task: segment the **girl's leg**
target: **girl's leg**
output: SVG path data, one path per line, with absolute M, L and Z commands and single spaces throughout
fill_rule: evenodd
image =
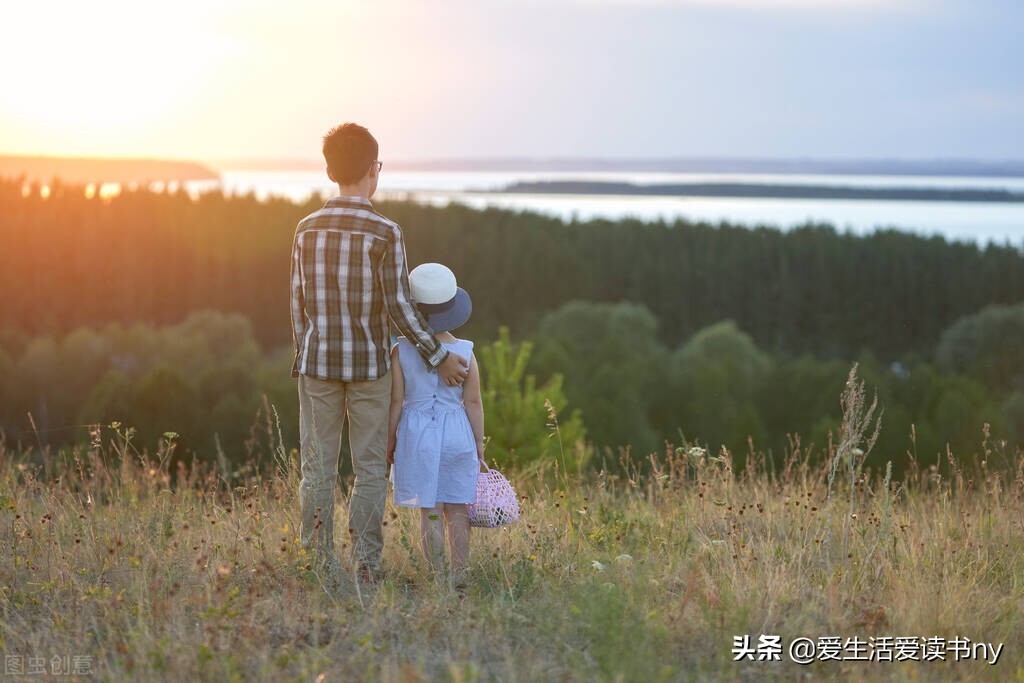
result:
M 442 518 L 442 508 L 439 504 L 433 508 L 420 508 L 421 524 L 422 548 L 426 558 L 435 571 L 442 571 L 444 564 L 444 545 L 445 541 L 444 522 Z
M 450 547 L 452 572 L 457 576 L 465 571 L 468 566 L 470 539 L 470 523 L 467 504 L 444 503 L 444 510 Z

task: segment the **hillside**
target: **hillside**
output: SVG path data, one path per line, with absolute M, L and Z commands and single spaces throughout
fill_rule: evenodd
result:
M 776 473 L 760 467 L 736 476 L 729 459 L 682 447 L 654 460 L 650 475 L 621 478 L 607 472 L 584 478 L 529 476 L 501 464 L 522 494 L 523 518 L 508 528 L 474 530 L 467 588 L 460 594 L 430 572 L 418 550 L 418 520 L 411 511 L 388 505 L 382 581 L 375 586 L 357 583 L 349 572 L 337 588 L 326 589 L 297 538 L 298 464 L 285 455 L 272 476 L 224 479 L 216 471 L 172 469 L 164 458 L 171 443 L 152 457 L 135 455 L 122 434 L 98 430 L 95 447 L 69 458 L 30 459 L 0 444 L 0 593 L 10 666 L 34 662 L 41 671 L 60 671 L 61 653 L 72 653 L 75 670 L 105 680 L 279 681 L 785 681 L 1004 681 L 1020 679 L 1024 556 L 1019 528 L 1024 481 L 1019 473 L 966 466 L 948 479 L 925 467 L 898 481 L 841 467 L 832 481 L 826 463 L 816 466 L 798 452 Z M 336 528 L 346 529 L 347 492 L 338 497 Z
M 47 157 L 0 155 L 0 177 L 17 178 L 23 176 L 30 180 L 47 182 L 58 177 L 62 182 L 79 183 L 112 182 L 122 183 L 164 181 L 214 180 L 220 178 L 216 172 L 197 162 L 126 158 Z

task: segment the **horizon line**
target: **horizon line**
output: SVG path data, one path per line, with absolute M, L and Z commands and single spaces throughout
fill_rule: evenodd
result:
M 785 156 L 775 155 L 700 154 L 696 155 L 629 156 L 617 155 L 508 155 L 399 157 L 390 162 L 404 164 L 457 163 L 532 162 L 537 163 L 586 162 L 609 163 L 719 162 L 854 163 L 966 163 L 983 165 L 1024 164 L 1024 157 L 983 158 L 959 155 L 953 156 L 876 156 L 802 155 Z M 49 159 L 64 159 L 80 161 L 158 161 L 202 163 L 322 163 L 321 155 L 303 156 L 214 156 L 198 155 L 192 156 L 156 155 L 106 155 L 10 152 L 0 150 L 0 158 Z
M 386 168 L 402 171 L 471 172 L 636 172 L 671 173 L 775 174 L 969 176 L 1024 177 L 1024 159 L 993 160 L 964 157 L 903 158 L 897 157 L 821 157 L 801 156 L 787 157 L 727 156 L 674 156 L 652 157 L 592 156 L 507 156 L 383 159 Z M 19 167 L 57 166 L 63 163 L 78 166 L 95 164 L 100 167 L 136 166 L 192 166 L 191 173 L 219 175 L 226 171 L 324 171 L 324 161 L 318 154 L 305 157 L 244 157 L 206 158 L 69 156 L 49 155 L 11 154 L 0 152 L 0 165 L 10 171 Z

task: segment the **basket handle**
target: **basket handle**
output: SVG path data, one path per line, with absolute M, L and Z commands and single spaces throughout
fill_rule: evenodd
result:
M 481 465 L 488 471 L 491 469 L 484 456 L 481 449 L 481 451 L 479 451 L 477 456 L 478 460 L 478 464 Z M 490 439 L 489 437 L 485 437 L 483 440 L 485 448 Z

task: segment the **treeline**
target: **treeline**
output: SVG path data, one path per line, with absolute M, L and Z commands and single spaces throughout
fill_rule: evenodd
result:
M 725 445 L 741 462 L 750 451 L 764 453 L 779 465 L 797 445 L 825 450 L 830 436 L 837 439 L 842 416 L 839 400 L 851 361 L 776 354 L 763 349 L 733 321 L 723 321 L 701 330 L 680 345 L 668 347 L 658 341 L 656 317 L 640 305 L 573 302 L 544 317 L 534 338 L 535 351 L 530 368 L 541 378 L 563 375 L 568 404 L 580 411 L 590 440 L 605 457 L 627 446 L 640 456 L 663 447 L 665 443 L 698 442 L 714 451 Z M 959 320 L 944 331 L 933 357 L 908 356 L 901 361 L 886 363 L 867 350 L 851 360 L 858 363 L 858 374 L 879 400 L 883 429 L 866 463 L 877 470 L 890 461 L 899 474 L 913 456 L 920 464 L 947 467 L 947 448 L 958 457 L 988 459 L 992 467 L 1008 465 L 1024 442 L 1024 311 L 1024 303 L 1013 306 L 993 306 Z
M 990 424 L 990 448 L 1005 439 L 1009 453 L 1024 440 L 1024 310 L 1024 259 L 1016 248 L 944 242 L 891 231 L 860 238 L 817 225 L 786 232 L 722 225 L 593 221 L 567 223 L 531 213 L 380 202 L 379 208 L 404 226 L 411 266 L 434 259 L 450 265 L 475 299 L 474 318 L 460 334 L 478 341 L 497 449 L 528 462 L 549 451 L 554 421 L 544 401 L 550 399 L 569 449 L 584 436 L 596 458 L 616 458 L 622 446 L 640 454 L 685 439 L 742 453 L 750 447 L 782 457 L 794 433 L 821 446 L 839 421 L 838 395 L 853 360 L 885 406 L 884 430 L 872 463 L 903 465 L 908 451 L 930 461 L 948 445 L 958 454 L 981 452 L 983 424 Z M 12 180 L 0 182 L 0 232 L 6 257 L 0 275 L 5 301 L 0 338 L 0 428 L 8 441 L 54 447 L 88 438 L 88 425 L 122 422 L 150 449 L 164 432 L 176 432 L 181 453 L 240 462 L 275 439 L 271 405 L 278 410 L 285 444 L 295 444 L 297 419 L 288 316 L 288 257 L 294 223 L 321 204 L 207 194 L 195 200 L 184 193 L 127 192 L 109 200 L 87 199 L 81 187 L 55 185 L 46 199 Z M 499 337 L 500 327 L 511 328 L 515 341 Z
M 297 219 L 313 206 L 300 207 L 283 200 L 258 201 L 253 197 L 227 198 L 214 192 L 194 199 L 184 192 L 159 193 L 146 190 L 128 191 L 110 199 L 86 198 L 81 186 L 53 184 L 46 199 L 33 188 L 26 192 L 19 181 L 0 181 L 0 229 L 6 259 L 0 274 L 0 287 L 5 293 L 4 330 L 9 344 L 20 345 L 42 333 L 66 333 L 84 325 L 95 327 L 109 322 L 167 324 L 179 323 L 192 311 L 208 309 L 242 313 L 251 323 L 259 341 L 267 347 L 288 343 L 287 263 L 292 230 Z
M 491 455 L 496 462 L 524 467 L 541 460 L 571 469 L 589 462 L 615 469 L 625 451 L 638 461 L 669 443 L 731 449 L 740 465 L 749 451 L 764 453 L 780 466 L 797 445 L 823 452 L 841 422 L 839 396 L 851 365 L 846 361 L 783 356 L 763 350 L 731 320 L 713 324 L 674 348 L 658 341 L 656 319 L 645 307 L 624 303 L 571 302 L 543 318 L 533 339 L 516 342 L 504 331 L 495 342 L 477 344 Z M 244 316 L 203 310 L 172 326 L 110 324 L 101 328 L 81 328 L 63 337 L 38 336 L 17 355 L 0 349 L 0 431 L 9 446 L 53 449 L 131 435 L 135 447 L 155 452 L 163 439 L 175 442 L 179 459 L 203 459 L 234 471 L 249 462 L 274 463 L 274 450 L 297 445 L 297 399 L 289 349 L 264 353 Z M 1024 439 L 1024 304 L 992 307 L 958 321 L 943 334 L 936 356 L 885 365 L 866 352 L 857 359 L 860 373 L 884 409 L 882 434 L 867 464 L 880 469 L 890 460 L 899 474 L 913 455 L 921 464 L 946 466 L 946 446 L 960 457 L 975 455 L 1005 467 Z
M 82 327 L 64 336 L 37 336 L 16 356 L 0 348 L 0 439 L 16 451 L 27 448 L 54 451 L 67 446 L 128 439 L 138 451 L 158 452 L 163 443 L 174 443 L 178 459 L 187 462 L 195 458 L 235 471 L 249 464 L 272 465 L 281 447 L 287 452 L 297 446 L 298 404 L 295 381 L 290 375 L 292 357 L 289 349 L 266 354 L 257 344 L 249 321 L 239 314 L 203 311 L 190 314 L 183 322 L 168 326 L 110 324 L 100 328 Z M 539 385 L 527 372 L 530 345 L 513 343 L 506 334 L 493 343 L 477 345 L 476 353 L 482 369 L 484 406 L 489 418 L 490 453 L 501 461 L 526 466 L 539 460 L 551 460 L 563 445 L 549 437 L 552 414 L 560 420 L 560 434 L 567 452 L 585 452 L 585 432 L 579 414 L 568 406 L 559 376 L 553 376 Z M 578 467 L 586 458 L 575 453 L 568 462 Z
M 477 302 L 469 335 L 493 339 L 504 324 L 523 337 L 533 335 L 542 316 L 573 300 L 639 303 L 658 320 L 657 337 L 666 347 L 675 348 L 701 329 L 723 320 L 732 319 L 765 351 L 846 360 L 867 350 L 886 363 L 912 352 L 929 358 L 946 326 L 990 304 L 1024 301 L 1024 255 L 1017 247 L 952 243 L 891 230 L 860 237 L 813 225 L 788 231 L 678 221 L 645 223 L 636 220 L 569 222 L 532 213 L 380 202 L 377 208 L 404 226 L 411 266 L 434 259 L 450 265 Z M 32 336 L 115 322 L 177 323 L 193 310 L 209 308 L 244 314 L 264 349 L 290 344 L 288 314 L 288 256 L 295 222 L 321 204 L 318 198 L 301 205 L 286 201 L 206 194 L 195 200 L 184 193 L 127 192 L 110 200 L 86 199 L 81 187 L 56 185 L 46 200 L 14 180 L 0 181 L 0 232 L 6 257 L 0 280 L 5 296 L 3 325 L 8 344 L 20 349 Z
M 118 422 L 136 433 L 138 445 L 153 450 L 163 434 L 173 432 L 182 448 L 213 460 L 219 447 L 239 462 L 257 424 L 265 431 L 269 420 L 264 403 L 278 407 L 287 437 L 295 437 L 293 425 L 297 420 L 293 383 L 289 376 L 290 359 L 281 353 L 267 354 L 257 345 L 250 324 L 242 315 L 203 311 L 192 314 L 179 324 L 160 328 L 141 323 L 126 325 L 115 323 L 98 328 L 82 327 L 64 336 L 36 336 L 17 356 L 0 350 L 0 374 L 5 378 L 0 394 L 0 424 L 9 443 L 27 447 L 58 448 L 90 439 L 90 429 Z M 264 449 L 269 440 L 260 435 Z

